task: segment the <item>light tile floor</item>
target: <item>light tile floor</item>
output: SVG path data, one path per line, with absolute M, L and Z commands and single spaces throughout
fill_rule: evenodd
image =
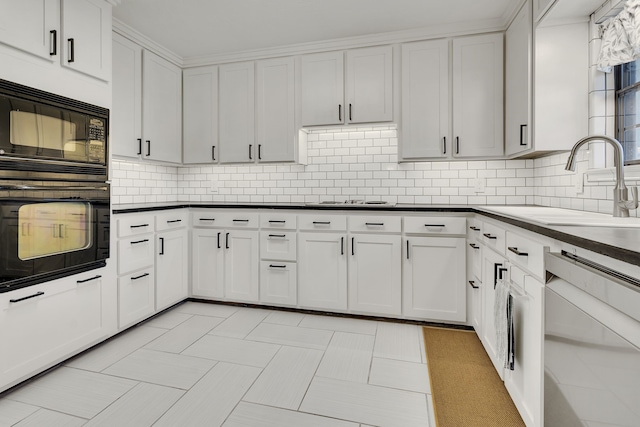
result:
M 112 426 L 303 427 L 434 427 L 433 410 L 421 330 L 419 326 L 413 325 L 191 302 L 187 302 L 101 345 L 7 395 L 0 399 L 0 426 Z

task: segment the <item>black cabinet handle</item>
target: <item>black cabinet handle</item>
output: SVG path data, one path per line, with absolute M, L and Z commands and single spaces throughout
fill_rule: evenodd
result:
M 252 155 L 252 146 L 253 148 L 252 144 L 249 144 L 249 159 L 252 160 L 253 160 Z
M 342 107 L 340 103 L 339 106 L 339 121 L 342 121 Z
M 270 220 L 267 222 L 272 223 L 281 223 L 283 224 L 287 222 L 284 220 Z
M 341 255 L 344 255 L 344 237 L 341 237 Z
M 178 223 L 182 221 L 181 219 L 178 219 L 174 220 L 169 220 L 168 219 L 167 224 L 174 223 Z
M 142 239 L 144 240 L 133 241 L 129 244 L 133 245 L 136 244 L 144 243 L 149 241 L 149 239 Z
M 268 237 L 272 238 L 270 237 L 284 238 L 287 236 L 283 234 L 281 235 L 269 234 Z
M 150 150 L 151 142 L 150 140 L 146 140 L 147 146 L 147 152 L 146 156 L 150 156 Z
M 226 233 L 225 240 L 225 248 L 228 249 L 229 249 L 229 234 L 231 233 Z
M 365 223 L 366 226 L 384 226 L 384 223 Z
M 51 30 L 50 33 L 50 56 L 56 56 L 57 54 L 57 30 Z
M 353 257 L 355 254 L 355 239 L 356 238 L 352 237 L 351 248 L 352 250 L 351 251 Z
M 130 228 L 138 228 L 147 227 L 150 225 L 148 224 L 140 224 L 138 225 L 131 225 Z
M 478 250 L 479 248 L 479 246 L 473 243 L 470 243 L 469 246 L 475 250 Z
M 215 218 L 199 218 L 199 221 L 215 221 Z
M 474 231 L 480 231 L 480 228 L 478 228 L 474 226 L 470 226 L 469 228 Z
M 41 291 L 36 293 L 25 297 L 14 299 L 10 299 L 10 303 L 15 303 L 23 301 L 29 299 L 34 298 L 45 294 Z
M 484 236 L 489 239 L 493 240 L 497 239 L 497 236 L 493 236 L 489 233 L 483 233 L 483 237 Z
M 142 139 L 140 138 L 137 139 L 138 143 L 138 150 L 137 154 L 140 155 L 142 154 Z
M 424 224 L 425 227 L 436 227 L 443 228 L 447 226 L 444 224 Z
M 352 121 L 352 104 L 349 104 L 349 121 Z
M 456 154 L 459 154 L 459 147 L 460 149 L 459 141 L 459 137 L 456 137 Z
M 217 248 L 221 250 L 220 241 L 221 232 L 218 232 L 217 235 Z
M 162 237 L 159 238 L 161 245 L 161 247 L 159 255 L 164 255 L 164 238 Z
M 406 253 L 407 259 L 410 259 L 410 255 L 409 251 L 410 247 L 409 241 L 407 238 L 406 245 Z
M 103 276 L 99 275 L 97 275 L 95 276 L 87 279 L 81 280 L 76 280 L 77 284 L 81 284 L 96 280 L 101 278 Z
M 508 247 L 508 250 L 515 254 L 519 256 L 528 256 L 528 253 L 524 252 L 522 252 L 518 251 L 517 247 Z
M 521 126 L 520 124 L 520 146 L 527 146 L 527 144 L 528 143 L 524 142 L 523 130 L 528 126 L 526 124 L 522 124 Z
M 316 225 L 329 225 L 332 223 L 329 221 L 313 221 L 313 224 Z
M 215 146 L 212 146 L 212 160 L 214 161 L 216 160 L 215 155 Z
M 479 286 L 475 285 L 475 281 L 469 281 L 469 285 L 474 289 L 479 289 Z
M 447 136 L 443 137 L 443 154 L 446 154 L 447 150 L 446 152 L 446 137 Z
M 501 280 L 503 279 L 503 273 L 509 270 L 506 268 L 498 268 L 498 279 Z
M 72 63 L 75 62 L 74 53 L 75 55 L 75 42 L 73 38 L 69 38 L 68 41 L 69 50 L 69 54 L 68 63 Z
M 145 273 L 139 276 L 131 277 L 131 280 L 138 280 L 145 277 L 149 276 L 149 273 Z
M 270 263 L 269 268 L 277 268 L 286 269 L 286 265 L 277 265 L 271 264 Z
M 263 146 L 260 144 L 258 144 L 258 160 L 261 160 L 262 158 L 261 147 Z
M 247 223 L 250 221 L 247 219 L 233 219 L 232 222 L 243 222 Z
M 494 263 L 494 289 L 495 289 L 497 284 L 498 278 L 498 269 L 503 265 L 500 263 Z

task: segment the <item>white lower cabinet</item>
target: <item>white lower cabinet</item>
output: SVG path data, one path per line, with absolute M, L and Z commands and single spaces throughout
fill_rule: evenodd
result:
M 175 230 L 158 233 L 156 239 L 156 311 L 162 310 L 188 297 L 188 258 L 189 254 L 188 235 L 188 229 Z
M 112 285 L 102 279 L 104 268 L 5 293 L 0 295 L 0 358 L 0 391 L 8 388 L 34 374 L 107 337 L 108 332 L 106 322 L 107 311 L 103 306 L 105 288 Z
M 405 241 L 403 261 L 403 313 L 405 317 L 439 321 L 465 322 L 466 318 L 466 276 L 465 269 L 460 267 L 465 265 L 465 239 L 461 237 L 407 237 Z
M 195 297 L 212 298 L 224 298 L 224 278 L 223 274 L 224 270 L 224 249 L 220 240 L 224 238 L 224 231 L 217 229 L 194 229 L 192 232 L 192 268 L 191 295 Z
M 145 269 L 119 277 L 118 282 L 118 301 L 119 325 L 121 328 L 129 326 L 155 313 L 155 284 L 153 266 Z
M 267 261 L 262 260 L 260 264 L 260 302 L 278 305 L 295 306 L 297 303 L 297 270 L 295 262 Z
M 298 237 L 298 263 L 299 267 L 298 286 L 298 305 L 307 308 L 346 311 L 347 307 L 347 266 L 346 237 L 344 233 L 317 232 L 299 232 Z
M 482 323 L 480 337 L 482 343 L 485 349 L 496 369 L 501 379 L 504 379 L 504 368 L 500 364 L 498 360 L 496 330 L 494 315 L 495 298 L 496 294 L 495 289 L 498 278 L 504 275 L 504 271 L 506 263 L 504 257 L 490 250 L 485 247 L 483 253 L 483 278 L 481 292 L 482 305 L 481 309 L 482 313 Z
M 356 313 L 391 315 L 400 316 L 402 312 L 401 307 L 401 264 L 400 260 L 401 248 L 401 235 L 361 234 L 350 235 L 350 246 L 348 266 L 348 306 L 350 311 Z

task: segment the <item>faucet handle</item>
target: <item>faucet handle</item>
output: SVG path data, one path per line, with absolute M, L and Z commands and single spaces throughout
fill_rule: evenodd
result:
M 621 207 L 628 209 L 637 209 L 639 205 L 638 196 L 638 187 L 630 187 L 628 188 L 631 198 L 632 199 L 628 200 L 621 199 L 620 202 Z

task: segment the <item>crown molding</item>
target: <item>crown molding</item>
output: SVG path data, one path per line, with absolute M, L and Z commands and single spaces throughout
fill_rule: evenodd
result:
M 119 6 L 117 5 L 121 4 L 122 0 L 105 0 L 106 2 L 111 4 L 113 6 Z
M 365 47 L 386 44 L 400 43 L 432 39 L 453 37 L 504 31 L 510 20 L 506 18 L 516 13 L 519 8 L 514 6 L 513 10 L 508 10 L 502 18 L 479 21 L 473 21 L 454 24 L 438 25 L 425 28 L 338 39 L 334 39 L 317 42 L 295 44 L 271 48 L 198 56 L 183 59 L 183 67 L 186 68 L 226 63 L 270 58 L 328 51 Z M 515 2 L 517 7 L 520 2 Z
M 150 51 L 160 56 L 178 66 L 182 68 L 184 67 L 184 59 L 172 51 L 159 44 L 116 18 L 113 18 L 113 25 L 112 27 L 113 31 L 129 39 Z M 117 2 L 121 0 L 113 0 Z

